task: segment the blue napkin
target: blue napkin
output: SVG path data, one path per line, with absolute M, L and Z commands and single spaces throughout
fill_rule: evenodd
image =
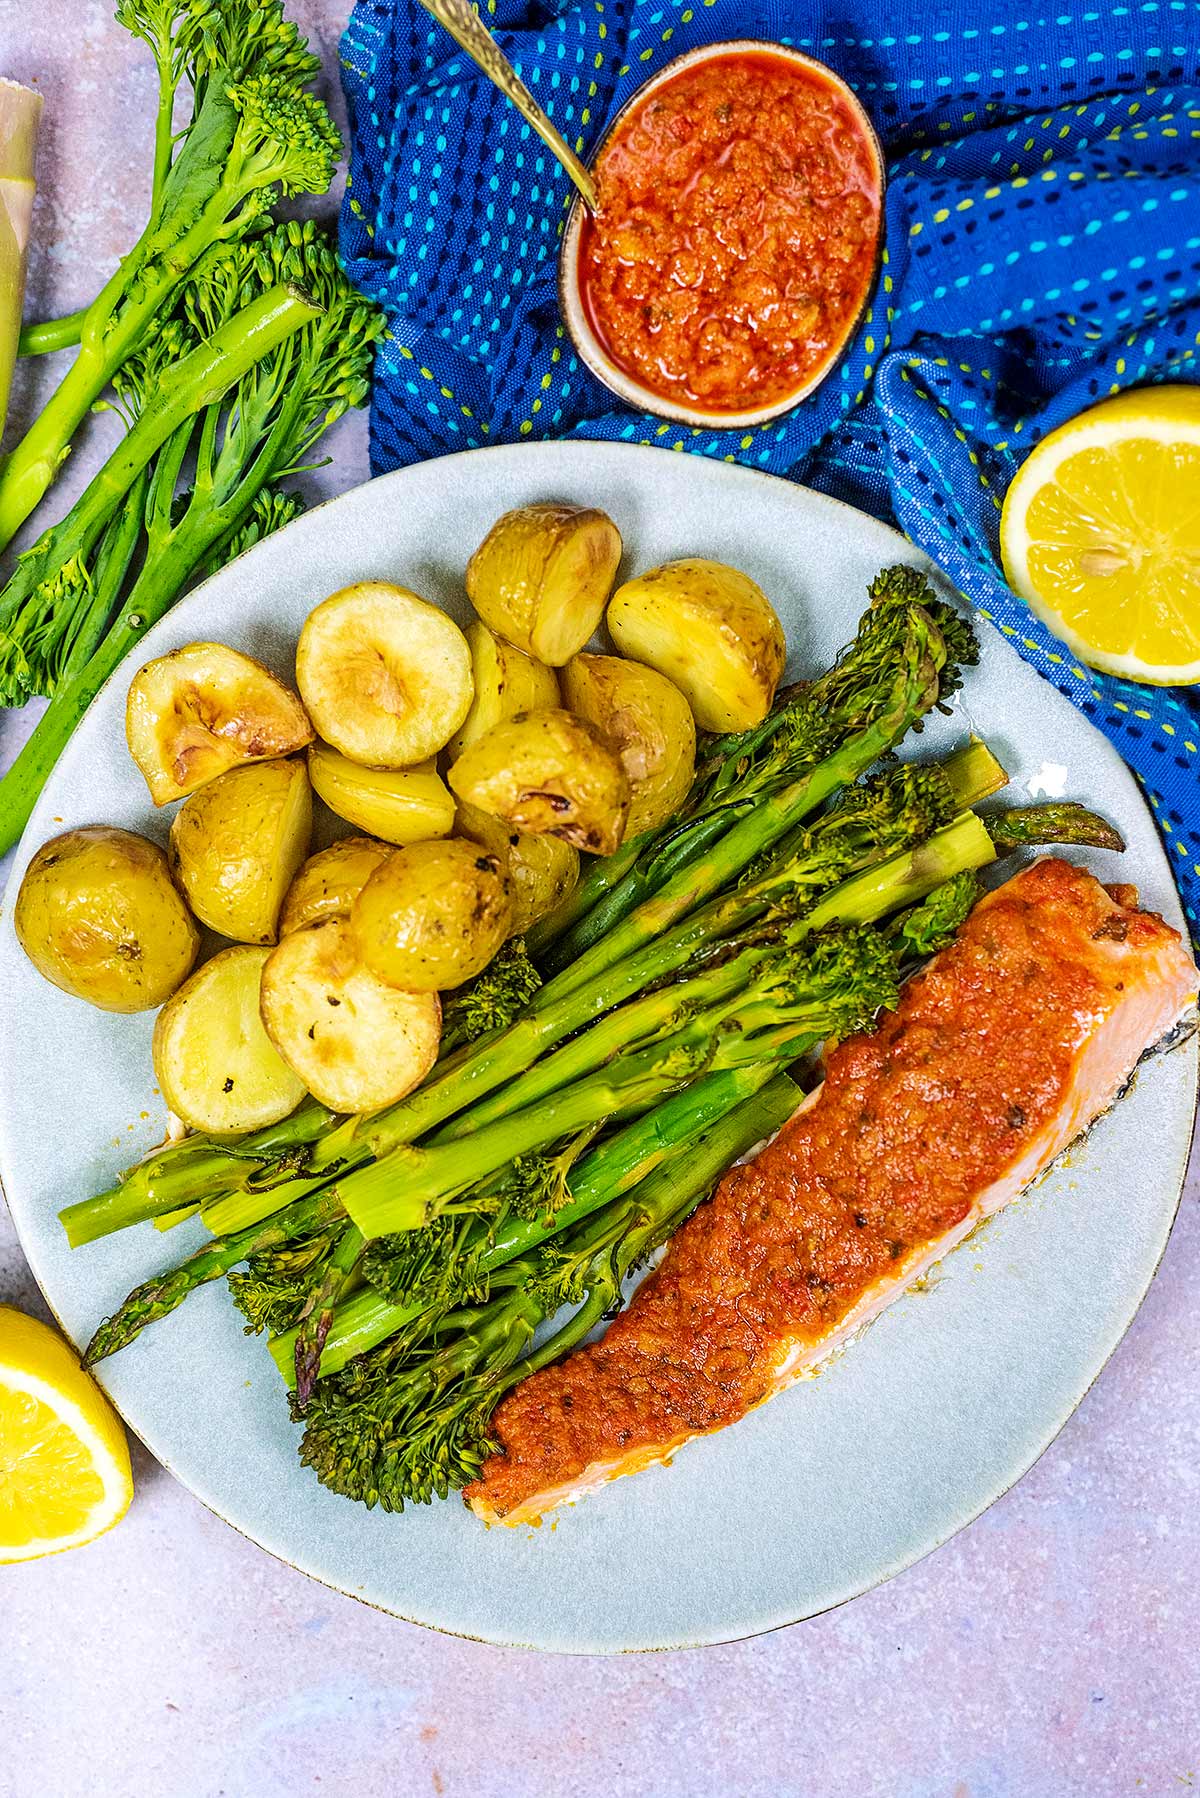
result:
M 982 0 L 854 0 L 804 6 L 789 0 L 583 0 L 538 6 L 527 0 L 482 0 L 482 13 L 542 106 L 582 151 L 596 145 L 608 119 L 656 67 L 696 44 L 741 36 L 782 41 L 818 56 L 852 83 L 887 147 L 886 258 L 875 298 L 838 371 L 787 419 L 749 432 L 689 430 L 622 407 L 575 359 L 558 320 L 555 258 L 569 197 L 567 179 L 525 124 L 414 0 L 359 0 L 341 46 L 354 154 L 340 232 L 349 275 L 386 308 L 394 338 L 380 348 L 371 422 L 375 472 L 466 447 L 564 435 L 623 440 L 744 462 L 828 491 L 902 527 L 1034 665 L 1110 737 L 1143 784 L 1166 842 L 1194 932 L 1200 928 L 1200 691 L 1149 689 L 1088 672 L 1004 586 L 997 549 L 999 504 L 1016 465 L 1044 433 L 1098 399 L 1139 382 L 1200 380 L 1200 5 L 1197 0 Z

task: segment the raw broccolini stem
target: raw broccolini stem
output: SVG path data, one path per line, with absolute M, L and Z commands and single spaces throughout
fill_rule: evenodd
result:
M 301 289 L 281 283 L 259 296 L 176 363 L 171 372 L 146 399 L 140 415 L 64 519 L 48 531 L 20 561 L 0 600 L 0 631 L 12 635 L 25 603 L 42 580 L 75 557 L 86 558 L 138 475 L 173 434 L 196 413 L 215 403 L 256 364 L 287 337 L 318 317 L 321 308 Z M 14 688 L 9 703 L 26 696 Z
M 171 309 L 175 293 L 200 258 L 214 246 L 252 232 L 275 193 L 324 192 L 330 181 L 341 144 L 324 107 L 304 90 L 314 71 L 311 57 L 252 58 L 254 71 L 243 76 L 234 46 L 240 35 L 257 45 L 261 36 L 252 21 L 256 9 L 280 40 L 297 41 L 274 2 L 254 8 L 233 1 L 210 44 L 233 58 L 215 79 L 202 80 L 198 104 L 179 151 L 163 177 L 161 147 L 154 174 L 162 193 L 146 229 L 81 320 L 79 350 L 61 385 L 0 470 L 0 549 L 6 544 L 43 497 L 67 455 L 74 432 L 115 374 Z M 152 43 L 154 35 L 134 21 L 135 7 L 125 7 L 122 20 Z M 185 57 L 173 76 L 183 78 Z M 198 75 L 194 59 L 188 73 Z
M 25 357 L 51 353 L 74 346 L 79 343 L 83 324 L 86 314 L 86 307 L 62 318 L 26 325 L 21 332 L 18 345 L 18 356 Z

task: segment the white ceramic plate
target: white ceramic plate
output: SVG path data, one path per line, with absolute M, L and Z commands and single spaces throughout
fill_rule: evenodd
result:
M 1158 1263 L 1179 1198 L 1193 1111 L 1197 1062 L 1193 1046 L 1146 1067 L 1134 1090 L 1049 1179 L 947 1259 L 931 1292 L 904 1298 L 829 1369 L 720 1435 L 692 1445 L 671 1465 L 619 1481 L 537 1530 L 484 1529 L 456 1499 L 398 1517 L 369 1512 L 323 1491 L 298 1462 L 282 1389 L 261 1341 L 246 1337 L 222 1283 L 208 1287 L 99 1372 L 132 1429 L 205 1503 L 270 1551 L 332 1585 L 410 1619 L 491 1641 L 582 1652 L 670 1647 L 739 1638 L 820 1612 L 902 1570 L 974 1517 L 1028 1469 L 1078 1404 L 1130 1322 Z M 620 524 L 631 570 L 686 552 L 725 559 L 752 574 L 773 598 L 787 629 L 793 674 L 822 666 L 854 630 L 869 580 L 882 565 L 916 553 L 880 523 L 794 485 L 722 464 L 619 445 L 572 443 L 456 455 L 375 481 L 311 513 L 185 599 L 144 641 L 138 661 L 198 638 L 217 638 L 255 654 L 290 679 L 296 634 L 309 608 L 335 588 L 366 577 L 396 578 L 463 617 L 462 572 L 467 556 L 502 509 L 533 499 L 564 498 L 603 506 Z M 0 1174 L 31 1267 L 64 1327 L 80 1344 L 134 1283 L 176 1260 L 202 1233 L 192 1224 L 163 1237 L 147 1225 L 72 1254 L 55 1219 L 60 1206 L 101 1188 L 160 1137 L 164 1112 L 150 1076 L 151 1017 L 111 1017 L 72 1000 L 41 981 L 15 944 L 10 921 L 14 887 L 33 848 L 63 827 L 105 820 L 164 838 L 169 818 L 155 812 L 125 748 L 122 719 L 131 662 L 98 698 L 48 784 L 19 853 L 0 935 Z M 1137 881 L 1146 903 L 1181 922 L 1165 856 L 1133 781 L 1104 739 L 985 626 L 982 657 L 955 717 L 931 722 L 922 754 L 979 729 L 1014 773 L 1014 797 L 1061 790 L 1106 812 L 1127 836 L 1128 855 L 1087 857 L 1100 877 Z

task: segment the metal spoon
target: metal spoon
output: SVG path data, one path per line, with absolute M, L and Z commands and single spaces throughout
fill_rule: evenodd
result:
M 495 85 L 518 109 L 567 172 L 589 210 L 596 211 L 597 191 L 590 173 L 525 87 L 490 32 L 468 0 L 421 0 L 421 4 L 448 31 Z

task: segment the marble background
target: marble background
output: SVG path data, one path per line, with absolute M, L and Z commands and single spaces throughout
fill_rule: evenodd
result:
M 1161 1270 L 1134 1326 L 1097 1386 L 1036 1469 L 971 1528 L 896 1581 L 831 1614 L 757 1641 L 690 1653 L 606 1660 L 543 1657 L 442 1637 L 372 1612 L 277 1563 L 206 1511 L 134 1444 L 137 1497 L 123 1526 L 88 1550 L 0 1572 L 0 1798 L 114 1798 L 139 1791 L 181 1798 L 287 1798 L 309 1791 L 375 1797 L 561 1798 L 589 1791 L 627 1798 L 1109 1798 L 1200 1789 L 1200 1310 L 1194 1299 L 1200 1248 L 1200 1166 L 1196 1167 Z M 112 20 L 110 0 L 0 0 L 0 73 L 40 85 L 47 99 L 30 312 L 65 312 L 88 299 L 137 232 L 145 199 L 151 83 L 146 59 Z M 338 428 L 333 466 L 310 478 L 314 493 L 333 493 L 367 477 L 364 420 Z M 0 1204 L 0 1301 L 45 1312 Z M 332 72 L 347 7 L 337 0 L 291 0 Z M 59 489 L 65 499 L 95 465 L 115 422 L 99 416 Z M 19 371 L 13 425 L 39 404 L 56 371 L 50 363 Z M 28 720 L 0 717 L 0 766 L 12 759 Z

